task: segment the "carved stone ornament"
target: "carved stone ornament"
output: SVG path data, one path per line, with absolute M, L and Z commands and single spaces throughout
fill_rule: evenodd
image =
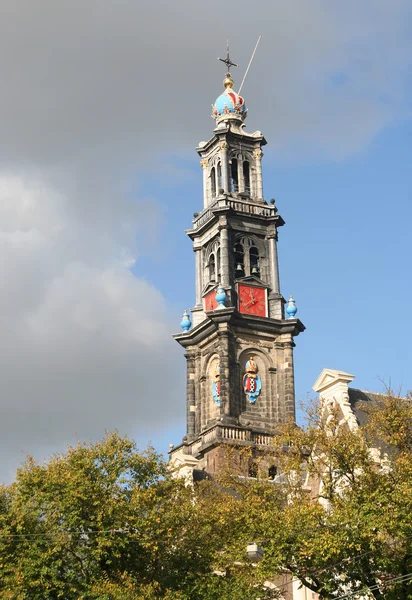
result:
M 203 169 L 205 169 L 208 165 L 208 160 L 206 159 L 202 159 L 201 161 L 200 159 L 200 164 Z
M 256 401 L 261 391 L 262 385 L 261 380 L 258 374 L 258 368 L 252 356 L 251 355 L 249 361 L 246 362 L 245 369 L 245 373 L 243 377 L 243 387 L 247 398 L 250 404 L 254 404 Z
M 260 149 L 255 149 L 253 154 L 256 159 L 261 159 L 263 156 L 263 151 Z
M 223 150 L 227 150 L 229 146 L 227 141 L 222 141 L 220 145 L 220 149 Z
M 270 351 L 273 347 L 273 343 L 271 342 L 267 342 L 260 340 L 262 339 L 249 338 L 251 339 L 247 338 L 238 337 L 237 340 L 237 346 L 239 349 L 243 349 L 251 346 L 251 345 L 260 347 L 261 348 L 266 349 Z

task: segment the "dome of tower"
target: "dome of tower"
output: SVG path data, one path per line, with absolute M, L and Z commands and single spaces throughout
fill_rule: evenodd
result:
M 245 119 L 247 110 L 244 98 L 242 97 L 233 90 L 233 81 L 230 77 L 226 77 L 224 81 L 225 90 L 216 100 L 213 106 L 212 117 L 217 121 L 223 120 L 229 118 L 235 118 L 243 120 Z

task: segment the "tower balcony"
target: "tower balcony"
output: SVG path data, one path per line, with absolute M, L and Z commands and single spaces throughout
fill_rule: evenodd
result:
M 196 457 L 200 455 L 207 449 L 218 444 L 229 443 L 247 446 L 251 445 L 259 447 L 270 447 L 272 444 L 273 436 L 267 432 L 261 432 L 251 429 L 218 423 L 203 432 L 193 441 L 184 442 L 185 449 L 185 453 Z
M 277 222 L 277 226 L 284 225 L 283 219 L 277 213 L 277 208 L 273 205 L 269 205 L 265 203 L 258 203 L 241 196 L 237 197 L 221 194 L 211 205 L 204 209 L 194 218 L 192 231 L 201 229 L 215 217 L 217 212 L 230 210 L 241 213 L 260 218 L 276 218 Z

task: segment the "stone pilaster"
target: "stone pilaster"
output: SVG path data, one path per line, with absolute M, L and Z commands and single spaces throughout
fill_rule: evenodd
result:
M 195 431 L 197 435 L 202 431 L 202 427 L 203 411 L 205 410 L 207 377 L 203 373 L 199 378 L 199 393 L 196 398 L 196 404 L 195 427 Z
M 269 251 L 270 269 L 272 288 L 273 293 L 280 294 L 280 290 L 279 267 L 278 263 L 277 240 L 277 233 L 275 229 L 275 232 L 268 237 L 269 241 Z
M 242 160 L 238 160 L 237 166 L 238 170 L 238 191 L 241 193 L 245 191 L 244 183 L 243 164 Z
M 256 197 L 258 201 L 263 201 L 263 190 L 262 167 L 262 160 L 263 154 L 262 150 L 259 148 L 254 151 L 255 164 L 256 182 Z
M 294 368 L 293 349 L 295 345 L 292 336 L 288 335 L 289 339 L 283 343 L 284 349 L 284 396 L 283 400 L 284 414 L 284 419 L 286 422 L 291 421 L 295 422 L 295 402 L 294 379 Z
M 203 270 L 201 247 L 194 249 L 195 253 L 195 271 L 196 293 L 196 306 L 201 308 L 202 304 L 202 295 L 201 297 L 202 289 L 202 268 Z
M 219 336 L 219 350 L 220 372 L 221 405 L 220 412 L 223 417 L 230 415 L 230 360 L 229 337 L 229 331 L 226 329 L 220 329 L 218 334 Z
M 229 235 L 228 231 L 227 222 L 225 218 L 221 217 L 219 226 L 220 234 L 220 263 L 221 283 L 225 289 L 226 288 L 229 287 L 230 283 L 229 250 Z
M 195 419 L 196 407 L 195 380 L 196 378 L 195 373 L 196 367 L 195 354 L 192 352 L 187 352 L 185 356 L 187 363 L 187 434 L 188 438 L 193 437 L 195 433 Z
M 228 144 L 226 141 L 222 141 L 220 145 L 221 169 L 222 167 L 222 186 L 225 193 L 229 193 L 229 182 L 228 159 Z
M 203 172 L 203 198 L 204 202 L 203 203 L 205 208 L 208 206 L 209 202 L 208 181 L 208 172 L 207 168 L 208 164 L 208 160 L 203 158 L 200 162 Z

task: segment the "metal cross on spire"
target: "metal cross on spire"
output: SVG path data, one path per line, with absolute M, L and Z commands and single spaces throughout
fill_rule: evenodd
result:
M 232 66 L 238 67 L 239 66 L 235 63 L 231 61 L 229 51 L 229 44 L 227 40 L 227 54 L 225 59 L 219 58 L 217 59 L 226 64 L 228 70 L 226 75 L 229 77 L 231 76 L 230 69 L 231 65 Z

